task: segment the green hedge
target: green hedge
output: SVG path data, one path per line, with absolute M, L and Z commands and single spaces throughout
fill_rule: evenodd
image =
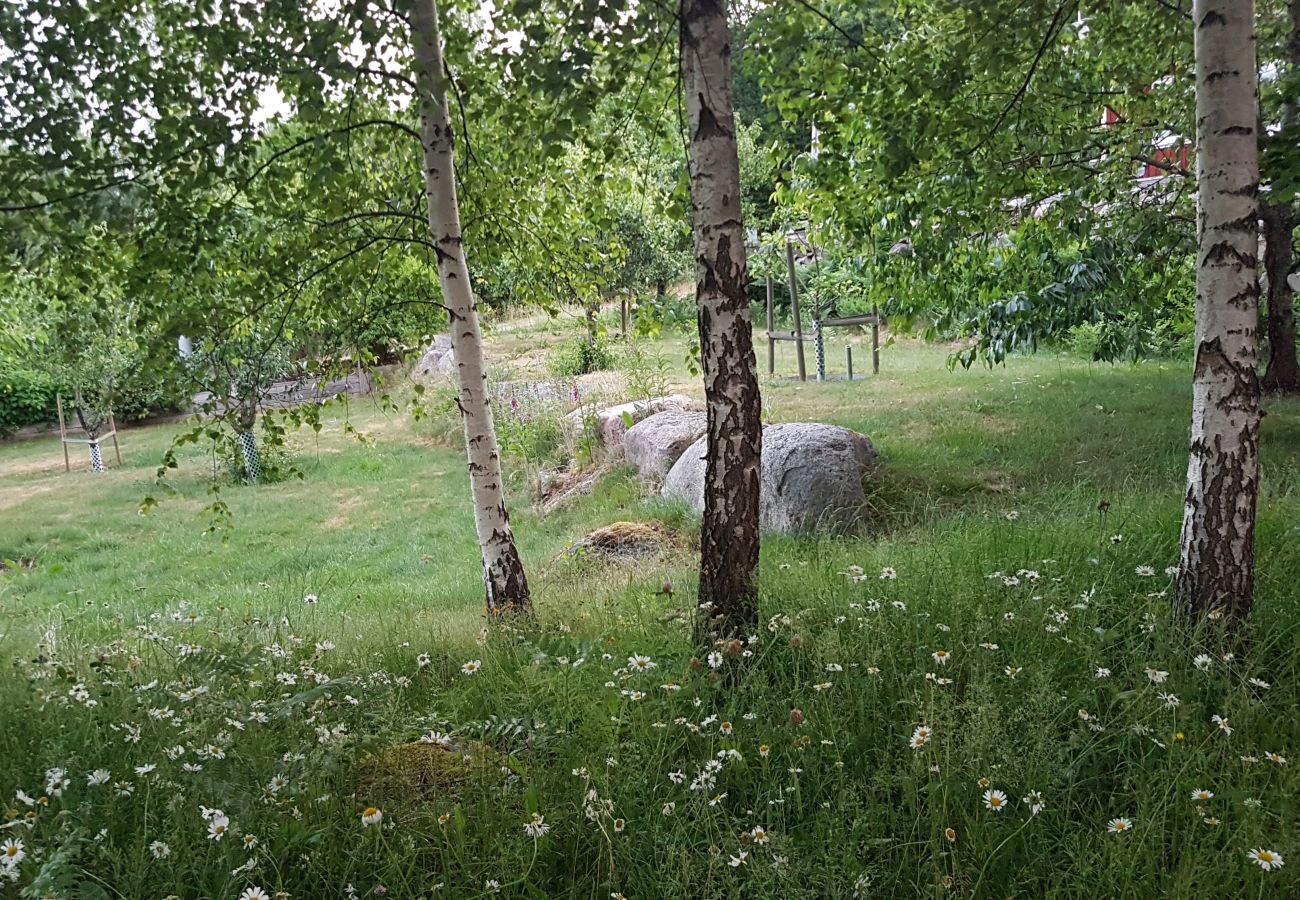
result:
M 52 377 L 17 364 L 0 361 L 0 437 L 9 436 L 21 428 L 54 422 L 57 418 L 56 397 L 61 387 Z M 119 422 L 180 411 L 188 408 L 189 400 L 174 382 L 164 377 L 132 374 L 121 388 L 113 410 Z M 72 394 L 72 390 L 62 390 L 65 398 Z
M 53 379 L 43 374 L 0 362 L 0 436 L 6 436 L 25 426 L 48 422 L 57 418 L 56 403 L 57 386 Z

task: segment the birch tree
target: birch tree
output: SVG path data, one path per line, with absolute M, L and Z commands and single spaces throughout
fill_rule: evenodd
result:
M 1194 0 L 1198 214 L 1198 252 L 1195 351 L 1190 455 L 1175 600 L 1176 610 L 1189 617 L 1223 614 L 1237 620 L 1250 612 L 1254 582 L 1254 530 L 1258 482 L 1259 388 L 1256 341 L 1259 290 L 1257 278 L 1258 155 L 1253 0 Z
M 530 599 L 526 577 L 509 521 L 504 494 L 500 454 L 489 397 L 481 332 L 463 245 L 454 167 L 454 139 L 448 107 L 448 80 L 443 62 L 436 0 L 415 0 L 410 18 L 416 66 L 429 231 L 434 245 L 443 299 L 450 321 L 450 334 L 459 387 L 458 403 L 463 421 L 475 526 L 482 558 L 488 612 L 495 614 L 530 611 Z
M 730 44 L 725 0 L 683 0 L 680 10 L 680 53 L 689 132 L 690 183 L 693 217 L 697 302 L 701 357 L 707 405 L 707 451 L 696 638 L 702 642 L 745 633 L 757 620 L 761 408 L 752 341 L 752 323 L 745 289 L 747 280 L 736 133 L 731 95 Z

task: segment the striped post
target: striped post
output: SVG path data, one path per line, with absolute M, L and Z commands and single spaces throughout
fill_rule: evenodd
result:
M 252 431 L 241 431 L 238 436 L 245 465 L 246 476 L 250 482 L 257 483 L 262 475 L 262 465 L 255 435 Z
M 817 382 L 822 384 L 826 379 L 826 370 L 824 336 L 821 321 L 819 317 L 813 321 L 813 330 L 814 350 Z

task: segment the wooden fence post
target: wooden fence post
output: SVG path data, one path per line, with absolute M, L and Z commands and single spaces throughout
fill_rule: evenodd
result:
M 879 375 L 879 317 L 877 304 L 873 303 L 872 314 L 873 318 L 872 325 L 872 367 L 873 375 Z
M 767 358 L 769 375 L 773 375 L 775 370 L 775 341 L 772 336 L 774 329 L 774 284 L 772 276 L 768 275 L 766 279 L 766 311 L 767 341 Z
M 798 302 L 798 292 L 794 256 L 793 243 L 787 239 L 786 252 L 792 312 L 794 341 L 796 346 L 796 353 L 798 372 L 801 381 L 806 381 L 806 366 L 802 336 L 802 329 L 800 312 Z

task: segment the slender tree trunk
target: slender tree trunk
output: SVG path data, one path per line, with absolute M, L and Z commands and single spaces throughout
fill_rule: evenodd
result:
M 1261 202 L 1261 215 L 1265 231 L 1265 269 L 1268 281 L 1268 298 L 1266 324 L 1269 343 L 1269 355 L 1263 379 L 1263 390 L 1291 393 L 1300 392 L 1300 362 L 1297 358 L 1296 330 L 1292 291 L 1287 279 L 1293 264 L 1293 230 L 1300 222 L 1300 211 L 1292 204 L 1272 204 Z M 1282 74 L 1293 76 L 1300 71 L 1300 0 L 1289 0 L 1288 7 L 1289 26 L 1284 51 L 1289 71 Z M 1300 137 L 1300 101 L 1293 97 L 1283 103 L 1281 114 L 1282 133 Z
M 489 399 L 481 333 L 463 247 L 455 178 L 453 151 L 454 140 L 448 108 L 448 79 L 444 69 L 438 13 L 434 0 L 414 0 L 412 25 L 422 129 L 429 227 L 435 247 L 443 301 L 448 310 L 453 356 L 459 381 L 459 404 L 463 421 L 476 532 L 481 549 L 488 613 L 531 612 L 531 602 L 523 565 L 510 526 L 506 507 L 499 448 Z
M 730 43 L 725 0 L 683 0 L 680 9 L 680 51 L 690 136 L 690 169 L 700 342 L 707 406 L 707 450 L 696 639 L 701 642 L 745 634 L 757 621 L 761 412 L 749 306 L 745 290 L 747 278 L 735 127 L 730 84 Z
M 1190 459 L 1175 597 L 1176 610 L 1191 618 L 1220 613 L 1238 621 L 1251 610 L 1254 582 L 1254 532 L 1258 476 L 1259 386 L 1256 343 L 1258 320 L 1257 242 L 1258 180 L 1256 77 L 1252 0 L 1194 0 L 1196 83 L 1198 227 L 1197 308 Z
M 1286 205 L 1275 206 L 1261 201 L 1261 219 L 1263 223 L 1265 244 L 1264 264 L 1268 290 L 1266 322 L 1269 354 L 1262 382 L 1263 390 L 1290 393 L 1300 392 L 1300 360 L 1297 356 L 1297 338 L 1294 308 L 1294 294 L 1288 282 L 1293 256 L 1293 211 Z

